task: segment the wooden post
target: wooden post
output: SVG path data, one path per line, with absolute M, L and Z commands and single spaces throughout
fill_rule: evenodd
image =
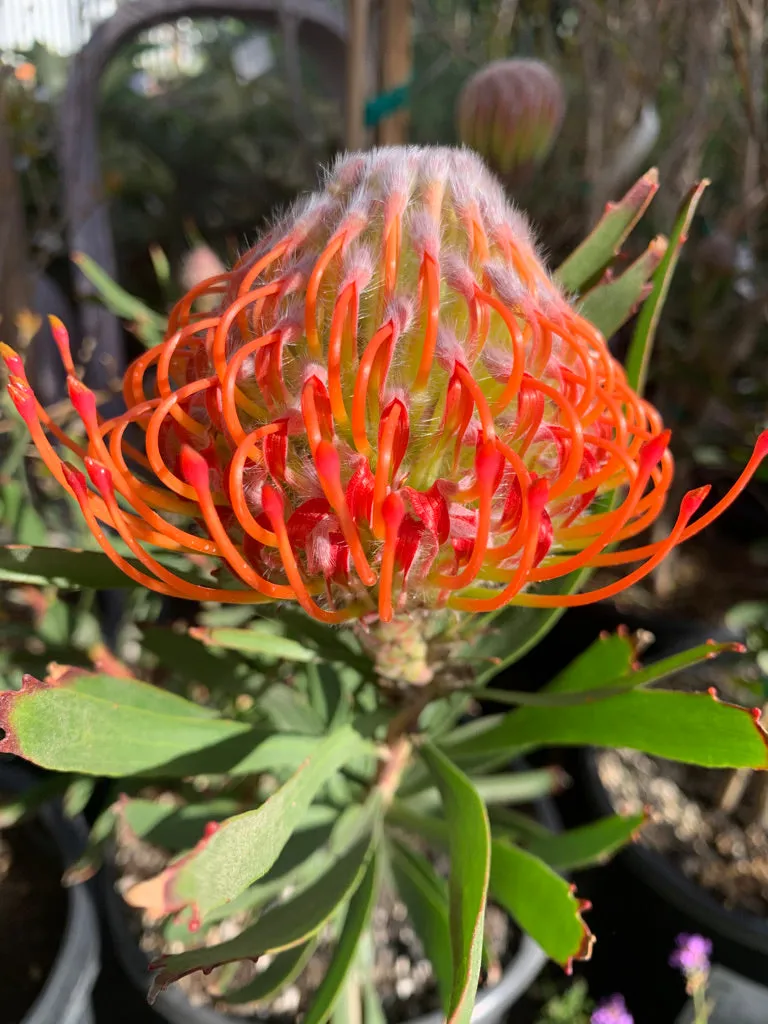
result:
M 348 0 L 347 77 L 345 124 L 345 141 L 348 151 L 363 150 L 366 146 L 365 105 L 367 93 L 367 66 L 369 11 L 369 0 Z
M 0 80 L 0 318 L 0 338 L 13 346 L 16 342 L 16 315 L 29 305 L 28 253 L 24 212 L 18 178 L 14 165 L 12 144 L 6 117 L 6 81 L 4 75 Z
M 409 83 L 412 74 L 413 50 L 413 23 L 412 0 L 382 0 L 381 15 L 380 50 L 380 78 L 379 87 L 382 94 Z M 378 140 L 381 145 L 401 145 L 407 141 L 409 117 L 408 110 L 400 110 L 381 120 L 378 131 Z

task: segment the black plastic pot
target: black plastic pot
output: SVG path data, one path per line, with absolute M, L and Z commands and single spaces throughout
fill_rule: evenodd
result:
M 768 974 L 768 921 L 743 912 L 727 910 L 707 892 L 685 876 L 661 854 L 635 843 L 625 848 L 610 864 L 575 875 L 579 894 L 593 902 L 587 920 L 597 939 L 592 959 L 582 970 L 596 999 L 621 991 L 637 1021 L 674 1021 L 685 1001 L 683 982 L 668 961 L 679 933 L 700 933 L 713 941 L 713 961 L 764 984 Z M 616 812 L 598 774 L 594 750 L 575 751 L 565 764 L 575 783 L 569 795 L 559 802 L 568 828 Z
M 471 1020 L 473 1024 L 502 1024 L 512 1007 L 520 1000 L 540 974 L 547 962 L 547 956 L 531 938 L 524 934 L 519 948 L 497 985 L 479 993 Z M 149 986 L 148 958 L 139 948 L 130 930 L 125 906 L 114 885 L 115 877 L 114 869 L 108 867 L 101 872 L 102 892 L 106 921 L 117 958 L 131 982 L 139 991 L 146 993 Z M 157 997 L 153 1007 L 158 1016 L 171 1024 L 222 1024 L 233 1021 L 243 1021 L 243 1017 L 232 1017 L 208 1008 L 192 1006 L 179 986 L 171 986 Z M 551 801 L 541 801 L 537 806 L 538 816 L 542 822 L 555 829 L 562 828 L 556 809 Z M 414 1019 L 413 1024 L 441 1024 L 445 1017 L 440 1011 Z
M 93 1024 L 92 992 L 100 967 L 100 948 L 97 918 L 89 891 L 82 885 L 67 890 L 67 916 L 59 950 L 43 989 L 23 1019 L 22 1024 Z M 39 816 L 55 847 L 63 866 L 76 858 L 81 851 L 86 833 L 84 825 L 78 821 L 67 820 L 53 803 L 40 809 Z M 29 772 L 13 764 L 0 763 L 0 789 L 12 792 L 23 792 L 36 780 Z

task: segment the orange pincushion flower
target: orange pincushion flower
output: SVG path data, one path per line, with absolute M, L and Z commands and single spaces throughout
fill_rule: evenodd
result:
M 5 348 L 12 396 L 50 470 L 77 499 L 100 546 L 127 573 L 150 588 L 172 596 L 230 602 L 296 599 L 309 614 L 328 623 L 375 612 L 387 622 L 395 611 L 446 604 L 461 610 L 487 611 L 512 603 L 545 607 L 582 604 L 615 594 L 650 572 L 673 546 L 702 529 L 742 491 L 768 447 L 765 434 L 732 492 L 693 524 L 692 518 L 706 495 L 703 489 L 686 494 L 672 532 L 664 541 L 610 554 L 605 548 L 640 534 L 659 516 L 673 475 L 668 435 L 655 408 L 634 393 L 598 331 L 575 312 L 539 263 L 527 225 L 477 158 L 463 150 L 407 148 L 351 155 L 337 161 L 322 191 L 298 203 L 230 270 L 194 287 L 171 312 L 166 340 L 135 360 L 124 376 L 125 413 L 102 423 L 92 393 L 76 378 L 64 328 L 52 324 L 69 377 L 71 399 L 88 433 L 86 448 L 66 437 L 34 399 L 18 356 Z M 239 579 L 241 589 L 199 586 L 181 579 L 153 558 L 147 544 L 216 557 Z M 540 594 L 535 587 L 584 567 L 641 563 L 622 580 L 586 595 Z M 85 463 L 92 487 L 80 471 L 59 460 L 48 433 Z M 143 568 L 117 554 L 104 526 L 116 530 Z M 623 498 L 614 508 L 594 500 L 619 488 Z M 139 427 L 145 439 L 140 451 L 126 440 Z

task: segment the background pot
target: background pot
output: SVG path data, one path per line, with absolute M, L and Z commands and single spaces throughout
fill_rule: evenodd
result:
M 524 934 L 518 951 L 507 966 L 499 983 L 491 989 L 482 991 L 478 996 L 472 1018 L 472 1024 L 500 1024 L 540 974 L 547 962 L 547 957 L 536 943 Z M 142 993 L 146 993 L 149 986 L 148 959 L 138 946 L 129 928 L 126 907 L 115 888 L 116 875 L 112 865 L 107 865 L 100 873 L 104 913 L 116 957 L 133 985 Z M 156 1015 L 172 1024 L 222 1024 L 226 1021 L 244 1021 L 242 1017 L 235 1018 L 205 1007 L 192 1007 L 181 988 L 173 985 L 158 996 L 153 1008 Z M 556 808 L 551 801 L 543 800 L 536 804 L 537 817 L 551 829 L 562 828 Z M 415 1018 L 414 1024 L 442 1024 L 444 1016 L 440 1011 Z M 152 1019 L 148 1011 L 146 1018 L 142 1015 L 126 1017 L 133 1024 L 141 1024 Z
M 36 1000 L 23 1019 L 23 1024 L 93 1024 L 94 1019 L 91 1005 L 92 991 L 99 971 L 100 955 L 97 919 L 89 891 L 83 885 L 67 889 L 67 915 L 59 949 L 48 977 Z M 39 816 L 51 838 L 63 866 L 76 858 L 81 851 L 86 833 L 84 826 L 79 820 L 72 821 L 65 818 L 55 804 L 48 804 L 39 811 Z M 13 764 L 0 763 L 0 790 L 21 793 L 37 781 L 35 776 Z

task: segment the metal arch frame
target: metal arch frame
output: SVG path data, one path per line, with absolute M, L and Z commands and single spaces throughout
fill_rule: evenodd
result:
M 288 48 L 297 51 L 302 27 L 310 30 L 323 56 L 336 52 L 343 62 L 346 55 L 346 27 L 344 15 L 326 0 L 131 0 L 98 26 L 88 42 L 73 59 L 59 113 L 59 157 L 63 183 L 63 201 L 70 252 L 83 252 L 97 262 L 110 276 L 116 277 L 116 252 L 107 203 L 102 187 L 98 141 L 98 87 L 102 75 L 112 57 L 129 38 L 157 24 L 182 17 L 240 17 L 251 22 L 281 26 Z M 95 357 L 89 361 L 86 378 L 92 387 L 103 388 L 124 372 L 125 362 L 121 325 L 117 318 L 96 301 L 93 287 L 78 269 L 74 283 L 84 337 L 96 341 Z M 296 96 L 295 83 L 288 83 Z M 300 119 L 300 111 L 295 108 L 294 115 Z

